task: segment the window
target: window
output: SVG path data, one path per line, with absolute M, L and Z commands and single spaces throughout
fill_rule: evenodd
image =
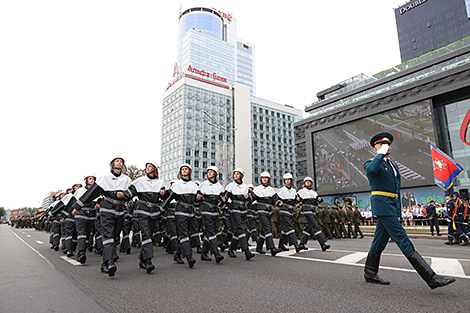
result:
M 203 168 L 206 169 L 207 167 L 207 162 L 203 162 Z
M 215 149 L 215 143 L 211 143 L 211 149 Z
M 216 157 L 215 158 L 215 153 L 213 152 L 211 152 L 211 159 L 215 159 Z
M 203 141 L 203 148 L 207 148 L 207 141 Z
M 261 116 L 260 115 L 259 121 L 262 122 L 263 121 L 263 117 Z
M 219 135 L 219 141 L 223 141 L 223 135 Z
M 203 151 L 203 158 L 207 158 L 207 152 L 205 151 Z
M 197 167 L 199 167 L 199 161 L 197 160 L 194 161 L 194 166 Z M 197 172 L 196 171 L 196 173 L 197 173 Z
M 186 149 L 186 156 L 190 156 L 191 154 L 191 150 L 190 149 Z

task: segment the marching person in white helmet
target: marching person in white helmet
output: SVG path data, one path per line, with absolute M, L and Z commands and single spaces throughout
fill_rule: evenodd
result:
M 200 207 L 200 211 L 204 227 L 204 241 L 201 256 L 201 260 L 208 261 L 213 261 L 208 255 L 209 250 L 214 255 L 217 263 L 220 263 L 224 258 L 220 253 L 218 247 L 219 242 L 218 241 L 217 235 L 219 231 L 218 227 L 219 223 L 220 205 L 227 200 L 223 197 L 224 189 L 218 180 L 218 168 L 214 166 L 207 167 L 206 176 L 206 180 L 200 184 L 198 197 L 202 202 Z
M 232 176 L 233 180 L 226 186 L 225 195 L 229 202 L 229 216 L 233 237 L 227 254 L 231 257 L 236 257 L 234 251 L 237 249 L 239 242 L 242 250 L 245 254 L 246 260 L 249 260 L 255 256 L 249 249 L 247 239 L 244 230 L 244 222 L 247 212 L 247 203 L 250 201 L 248 185 L 243 183 L 244 171 L 240 167 L 233 170 Z
M 72 207 L 76 200 L 74 195 L 78 189 L 82 188 L 81 182 L 77 182 L 72 185 L 72 189 L 71 193 L 67 194 L 62 200 L 66 206 L 62 213 L 65 218 L 64 227 L 64 232 L 65 244 L 67 252 L 67 257 L 73 257 L 77 244 L 77 238 L 76 223 L 74 217 L 72 213 Z
M 91 186 L 87 190 L 74 205 L 73 209 L 79 211 L 85 204 L 90 202 L 102 195 L 103 196 L 99 205 L 101 218 L 101 228 L 103 239 L 103 262 L 101 266 L 101 271 L 111 277 L 114 276 L 117 269 L 115 262 L 118 258 L 116 250 L 116 243 L 120 235 L 124 220 L 124 216 L 126 212 L 126 203 L 125 199 L 118 197 L 118 193 L 127 190 L 132 182 L 130 178 L 125 175 L 126 169 L 124 157 L 116 156 L 110 161 L 110 172 L 100 178 Z
M 165 195 L 164 186 L 164 182 L 159 177 L 159 164 L 155 161 L 151 160 L 145 163 L 145 171 L 146 175 L 138 178 L 133 182 L 125 192 L 118 193 L 118 197 L 131 199 L 137 197 L 133 214 L 138 217 L 142 236 L 141 250 L 139 256 L 139 267 L 145 269 L 147 273 L 151 273 L 156 267 L 152 264 L 153 252 L 152 235 L 155 231 L 157 222 L 157 218 L 162 212 L 160 205 L 161 197 Z
M 277 248 L 276 248 L 274 244 L 271 228 L 271 218 L 273 206 L 279 199 L 273 187 L 270 186 L 271 182 L 270 174 L 267 172 L 260 173 L 260 182 L 261 184 L 254 188 L 252 193 L 250 195 L 253 201 L 257 201 L 256 210 L 261 226 L 261 231 L 257 245 L 256 251 L 261 254 L 266 253 L 262 250 L 265 240 L 267 249 L 271 251 L 271 255 L 274 256 L 282 250 Z
M 88 241 L 91 236 L 91 233 L 94 232 L 96 213 L 95 206 L 97 202 L 96 201 L 92 201 L 85 204 L 79 211 L 75 209 L 71 212 L 75 217 L 77 233 L 78 247 L 77 260 L 82 264 L 86 264 L 86 252 Z M 81 188 L 75 192 L 74 196 L 77 200 L 94 184 L 96 180 L 96 176 L 94 174 L 90 174 L 84 177 L 85 182 L 85 186 Z
M 256 225 L 256 201 L 253 202 L 249 203 L 247 207 L 247 231 L 246 231 L 248 240 L 250 237 L 252 241 L 256 243 L 258 242 L 258 235 Z M 254 188 L 253 184 L 248 184 L 249 191 L 252 192 Z
M 177 202 L 174 198 L 165 208 L 164 213 L 164 218 L 167 230 L 168 241 L 166 247 L 166 251 L 170 254 L 174 254 L 176 250 L 177 246 L 178 237 L 176 221 L 175 216 L 175 210 Z M 180 256 L 179 259 L 175 260 L 178 263 L 184 264 Z M 170 183 L 170 189 L 173 184 L 177 182 L 177 180 L 172 180 Z M 165 198 L 169 195 L 165 194 Z
M 324 235 L 321 231 L 319 227 L 315 218 L 316 207 L 319 203 L 323 201 L 318 195 L 316 191 L 312 189 L 313 185 L 313 179 L 310 177 L 304 177 L 304 187 L 297 192 L 299 199 L 303 203 L 301 214 L 307 218 L 308 226 L 304 229 L 300 244 L 300 249 L 306 249 L 306 245 L 308 240 L 310 236 L 310 231 L 313 231 L 317 240 L 319 243 L 323 252 L 330 248 L 330 245 L 326 244 L 326 239 Z
M 175 212 L 175 216 L 177 227 L 179 242 L 176 251 L 174 259 L 178 264 L 184 263 L 181 258 L 182 257 L 187 259 L 189 267 L 192 268 L 197 261 L 192 256 L 192 251 L 190 241 L 190 233 L 189 229 L 190 225 L 190 220 L 194 215 L 194 210 L 193 206 L 197 196 L 198 187 L 191 179 L 192 168 L 189 164 L 185 163 L 179 167 L 178 176 L 179 180 L 171 186 L 167 197 L 162 206 L 164 210 L 174 198 L 177 202 Z
M 59 212 L 59 207 L 63 208 L 65 207 L 63 203 L 61 201 L 65 195 L 64 191 L 59 191 L 55 197 L 55 201 L 51 204 L 51 209 L 48 214 L 53 219 L 51 231 L 52 241 L 51 245 L 52 244 L 51 248 L 58 252 L 61 233 L 61 229 L 60 220 L 61 220 Z
M 284 244 L 288 242 L 290 245 L 294 245 L 297 254 L 301 249 L 297 243 L 297 239 L 293 225 L 293 217 L 295 206 L 298 202 L 297 192 L 293 186 L 293 177 L 291 173 L 287 173 L 283 175 L 283 180 L 285 185 L 277 191 L 280 201 L 277 203 L 280 208 L 280 214 L 283 228 L 279 242 L 279 248 L 283 251 Z

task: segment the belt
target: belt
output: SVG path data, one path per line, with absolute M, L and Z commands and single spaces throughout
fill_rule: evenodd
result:
M 244 206 L 245 206 L 247 202 L 238 200 L 230 200 L 233 202 L 230 202 L 234 204 L 238 204 Z
M 218 204 L 215 204 L 205 201 L 202 203 L 206 205 L 210 208 L 212 209 L 216 209 L 220 208 L 218 206 Z
M 389 192 L 381 191 L 373 191 L 372 190 L 371 195 L 378 195 L 385 196 L 393 198 L 398 199 L 398 194 Z
M 115 205 L 123 205 L 126 203 L 123 201 L 121 201 L 113 199 L 108 197 L 104 197 L 104 201 L 105 200 Z
M 284 207 L 294 210 L 295 208 L 295 206 L 284 203 L 283 203 L 282 207 Z
M 193 204 L 186 203 L 182 201 L 178 201 L 177 204 L 178 205 L 180 205 L 186 208 L 192 208 L 193 206 Z
M 141 200 L 137 200 L 136 202 L 143 204 L 148 207 L 150 208 L 159 207 L 159 205 L 155 203 L 150 202 Z

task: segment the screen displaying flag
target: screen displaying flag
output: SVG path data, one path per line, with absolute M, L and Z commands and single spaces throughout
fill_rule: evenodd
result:
M 429 141 L 431 151 L 432 159 L 433 170 L 435 183 L 444 190 L 448 190 L 452 185 L 454 181 L 464 170 L 462 166 L 435 146 Z

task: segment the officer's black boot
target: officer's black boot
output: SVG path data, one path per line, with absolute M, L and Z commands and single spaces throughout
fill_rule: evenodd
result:
M 195 263 L 196 263 L 196 260 L 190 255 L 186 257 L 188 262 L 189 267 L 192 268 L 193 268 Z
M 453 243 L 453 237 L 452 236 L 448 236 L 448 240 L 443 244 L 450 245 L 454 244 Z
M 204 243 L 202 249 L 201 256 L 201 260 L 206 261 L 212 261 L 212 260 L 208 255 L 209 249 L 209 245 L 207 241 L 204 241 Z
M 251 234 L 251 236 L 252 242 L 256 242 L 257 243 L 259 238 L 256 232 L 256 230 L 254 230 Z
M 247 249 L 243 252 L 245 252 L 245 256 L 246 260 L 249 260 L 255 256 L 255 254 L 254 254 L 248 249 Z
M 285 245 L 287 242 L 287 238 L 286 236 L 281 234 L 279 241 L 279 245 L 278 248 L 282 250 L 280 251 L 289 251 L 289 250 Z
M 155 267 L 152 263 L 150 258 L 144 261 L 144 265 L 147 273 L 151 273 L 155 268 Z
M 382 279 L 377 275 L 379 267 L 380 258 L 380 254 L 376 253 L 369 252 L 366 262 L 364 272 L 364 277 L 366 281 L 367 282 L 379 284 L 389 285 L 391 283 L 390 282 Z
M 257 252 L 260 254 L 264 254 L 267 252 L 263 251 L 264 239 L 260 237 L 258 239 L 256 251 Z
M 296 243 L 293 244 L 297 254 L 298 253 L 302 250 L 302 247 Z
M 178 263 L 176 264 L 184 264 L 184 262 L 181 257 L 181 254 L 177 252 L 174 255 L 174 261 Z
M 229 249 L 227 254 L 229 254 L 227 255 L 233 258 L 236 258 L 237 257 L 234 252 L 233 250 Z
M 460 239 L 461 239 L 460 245 L 463 246 L 465 246 L 469 244 L 469 242 L 468 238 L 464 235 L 462 235 Z
M 408 258 L 413 267 L 418 273 L 426 282 L 431 289 L 434 289 L 440 287 L 445 286 L 454 282 L 455 282 L 455 278 L 446 276 L 437 275 L 416 250 Z
M 330 245 L 326 244 L 326 239 L 322 232 L 316 235 L 316 238 L 320 245 L 322 249 L 322 251 L 325 251 L 329 249 L 330 247 Z

